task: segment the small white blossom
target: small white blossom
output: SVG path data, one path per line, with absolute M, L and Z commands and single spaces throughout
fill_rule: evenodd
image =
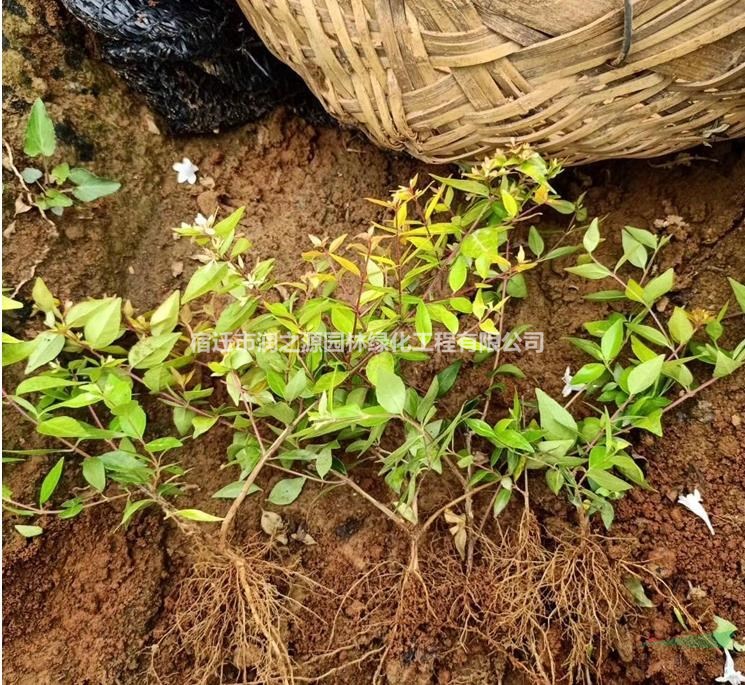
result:
M 745 681 L 745 676 L 739 671 L 735 670 L 735 667 L 733 659 L 729 651 L 725 649 L 725 659 L 724 672 L 722 676 L 715 678 L 716 682 L 722 683 L 726 683 L 729 685 L 742 685 Z
M 198 213 L 192 223 L 185 222 L 181 222 L 181 228 L 186 228 L 199 227 L 204 229 L 208 229 L 213 225 L 215 218 L 215 214 L 208 217 L 205 217 L 202 213 Z M 209 230 L 205 231 L 209 234 Z
M 698 489 L 694 489 L 693 493 L 683 496 L 682 494 L 678 499 L 678 503 L 686 507 L 693 513 L 702 519 L 705 523 L 712 535 L 714 535 L 714 530 L 707 512 L 702 503 L 702 497 Z
M 172 167 L 177 173 L 177 183 L 188 183 L 192 185 L 196 182 L 198 167 L 189 160 L 188 158 L 184 157 L 181 162 L 174 163 Z
M 573 385 L 571 382 L 573 375 L 569 366 L 568 366 L 565 371 L 563 376 L 563 380 L 565 384 L 562 393 L 562 397 L 567 397 L 574 392 L 579 392 L 585 388 L 585 384 Z

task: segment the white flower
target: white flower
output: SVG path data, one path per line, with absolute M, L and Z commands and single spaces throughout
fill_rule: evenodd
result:
M 189 228 L 198 227 L 204 229 L 206 234 L 214 234 L 214 232 L 211 228 L 215 219 L 215 215 L 205 217 L 202 213 L 198 213 L 193 222 L 190 223 L 186 222 L 181 222 L 181 228 Z
M 725 659 L 724 672 L 722 676 L 715 678 L 716 682 L 722 683 L 726 683 L 729 685 L 742 685 L 745 681 L 745 676 L 739 671 L 736 672 L 733 659 L 729 651 L 725 649 Z
M 709 516 L 702 503 L 702 497 L 698 489 L 694 489 L 693 493 L 683 496 L 682 494 L 678 499 L 678 503 L 684 506 L 704 521 L 712 535 L 714 535 L 714 530 L 710 520 Z
M 188 183 L 192 185 L 196 182 L 198 167 L 189 160 L 188 158 L 184 157 L 181 162 L 174 163 L 172 167 L 177 173 L 177 183 Z
M 571 382 L 573 375 L 569 366 L 568 366 L 564 372 L 563 379 L 565 384 L 562 393 L 562 397 L 567 397 L 574 392 L 579 392 L 585 388 L 585 384 L 573 385 Z

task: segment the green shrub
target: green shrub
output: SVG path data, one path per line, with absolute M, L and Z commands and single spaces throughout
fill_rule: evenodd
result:
M 219 221 L 174 229 L 198 247 L 200 264 L 183 292 L 173 292 L 154 311 L 139 314 L 118 296 L 62 305 L 39 278 L 33 289 L 34 306 L 44 316 L 45 330 L 26 342 L 4 336 L 4 364 L 25 362 L 26 377 L 5 400 L 36 426 L 37 433 L 61 440 L 67 449 L 15 453 L 49 454 L 53 463 L 40 488 L 38 506 L 22 505 L 5 490 L 5 507 L 21 515 L 55 514 L 67 519 L 108 497 L 126 498 L 123 523 L 147 506 L 160 505 L 169 515 L 196 521 L 219 521 L 220 517 L 189 507 L 185 472 L 178 455 L 185 441 L 201 439 L 218 425 L 228 426 L 234 436 L 226 457 L 236 479 L 213 495 L 239 503 L 258 489 L 255 478 L 267 467 L 284 474 L 266 496 L 270 503 L 286 506 L 297 498 L 308 480 L 347 484 L 401 525 L 419 523 L 418 498 L 424 474 L 454 470 L 465 487 L 461 501 L 477 491 L 490 490 L 494 516 L 504 509 L 525 472 L 542 471 L 553 493 L 564 493 L 580 512 L 599 513 L 607 527 L 613 520 L 613 503 L 634 485 L 647 486 L 630 448 L 633 430 L 661 435 L 665 415 L 684 400 L 745 363 L 745 340 L 729 351 L 721 346 L 727 305 L 715 314 L 676 307 L 664 318 L 654 305 L 675 287 L 673 270 L 655 273 L 655 259 L 670 238 L 628 226 L 623 231 L 623 256 L 612 266 L 595 257 L 602 238 L 597 218 L 588 223 L 583 205 L 559 198 L 549 183 L 562 169 L 525 148 L 490 159 L 455 178 L 435 177 L 423 186 L 415 179 L 380 202 L 385 217 L 361 234 L 326 240 L 311 236 L 312 249 L 303 255 L 310 270 L 295 282 L 280 282 L 273 278 L 273 260 L 252 261 L 249 241 L 239 233 L 243 208 Z M 576 277 L 606 282 L 614 288 L 593 292 L 586 299 L 614 303 L 614 311 L 604 319 L 585 323 L 587 337 L 570 339 L 589 359 L 568 381 L 563 404 L 539 388 L 525 396 L 516 395 L 507 414 L 494 419 L 489 412 L 491 393 L 502 391 L 504 376 L 523 376 L 517 365 L 502 363 L 502 348 L 530 329 L 505 330 L 505 312 L 513 299 L 527 296 L 525 271 L 576 254 L 576 264 L 566 269 Z M 430 348 L 439 337 L 470 362 L 484 364 L 490 388 L 449 416 L 441 407 L 441 398 L 457 386 L 463 358 L 442 366 Z M 346 475 L 362 459 L 374 459 L 391 492 L 390 501 L 377 502 Z M 55 489 L 64 470 L 74 468 L 88 487 L 52 509 Z M 148 421 L 146 395 L 172 408 L 173 430 L 159 435 Z M 567 228 L 548 241 L 531 223 L 546 209 L 566 216 Z M 731 280 L 738 306 L 745 310 L 745 287 Z M 18 526 L 22 535 L 38 534 L 34 526 Z M 224 531 L 235 513 L 235 505 L 223 523 Z M 429 378 L 420 389 L 410 379 Z

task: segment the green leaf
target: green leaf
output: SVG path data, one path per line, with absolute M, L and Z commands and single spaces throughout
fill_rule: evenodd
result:
M 26 184 L 30 184 L 34 183 L 43 177 L 43 173 L 41 170 L 31 167 L 26 167 L 21 171 L 21 175 Z
M 30 538 L 38 536 L 42 534 L 43 530 L 40 526 L 34 525 L 24 525 L 18 524 L 14 526 L 15 530 L 21 535 L 26 538 Z
M 375 385 L 376 398 L 379 404 L 388 412 L 392 414 L 401 414 L 404 410 L 406 395 L 406 391 L 405 386 L 401 378 L 393 372 L 385 368 L 380 368 L 377 373 L 377 381 Z
M 418 338 L 422 347 L 426 346 L 432 337 L 432 324 L 430 315 L 424 302 L 420 300 L 417 304 L 415 319 L 415 327 Z
M 649 282 L 644 288 L 644 300 L 647 305 L 651 305 L 657 300 L 671 290 L 674 284 L 674 270 L 670 268 Z
M 625 296 L 632 301 L 641 303 L 645 303 L 645 295 L 643 287 L 638 282 L 633 279 L 629 279 L 625 291 Z
M 174 512 L 175 515 L 188 520 L 200 522 L 218 522 L 223 520 L 223 518 L 208 513 L 198 509 L 181 509 Z
M 25 373 L 29 374 L 40 367 L 55 359 L 63 349 L 65 343 L 65 339 L 63 335 L 54 331 L 44 331 L 37 336 L 33 342 L 33 349 L 28 357 Z
M 715 615 L 714 617 L 715 625 L 712 635 L 721 648 L 731 650 L 733 647 L 733 634 L 737 631 L 737 627 L 734 624 L 727 620 Z
M 528 245 L 530 249 L 536 257 L 540 257 L 545 248 L 545 243 L 539 231 L 532 225 L 529 230 L 528 239 Z
M 576 246 L 560 246 L 550 251 L 544 258 L 546 260 L 551 260 L 556 259 L 576 253 L 579 248 Z
M 526 377 L 524 372 L 520 368 L 513 364 L 507 363 L 508 364 L 503 364 L 496 368 L 493 375 L 505 375 L 512 376 L 519 379 L 525 379 Z
M 506 289 L 508 295 L 517 298 L 525 298 L 527 295 L 527 287 L 524 275 L 522 273 L 518 273 L 509 278 Z
M 350 335 L 352 334 L 355 323 L 355 313 L 351 308 L 343 305 L 335 304 L 331 310 L 331 320 L 332 324 L 336 330 L 342 333 Z
M 134 438 L 142 438 L 146 427 L 147 419 L 145 412 L 136 400 L 133 400 L 123 405 L 118 406 L 114 412 L 119 420 L 119 428 L 128 436 Z
M 590 468 L 587 472 L 587 477 L 594 482 L 596 486 L 604 488 L 612 492 L 621 492 L 633 488 L 630 484 L 606 471 L 599 469 Z
M 291 478 L 283 479 L 276 483 L 272 489 L 268 497 L 268 501 L 273 504 L 281 506 L 288 505 L 295 501 L 300 494 L 307 479 L 300 477 L 296 478 Z
M 731 358 L 722 350 L 717 350 L 715 366 L 713 373 L 713 378 L 721 378 L 730 375 L 735 371 L 742 366 L 743 362 Z
M 108 298 L 102 301 L 101 305 L 87 321 L 84 328 L 84 336 L 86 341 L 95 349 L 106 347 L 113 343 L 119 335 L 121 323 L 121 298 L 118 297 L 114 298 Z
M 235 229 L 245 213 L 245 206 L 243 206 L 238 208 L 225 218 L 220 221 L 214 226 L 215 234 L 221 237 L 225 237 L 235 230 Z
M 457 292 L 466 282 L 468 273 L 466 259 L 459 255 L 455 260 L 449 272 L 448 279 L 449 287 L 453 293 Z
M 493 516 L 496 518 L 506 507 L 511 499 L 513 490 L 503 487 L 501 487 L 494 499 L 493 510 Z
M 228 264 L 224 262 L 216 262 L 212 261 L 198 268 L 193 274 L 185 291 L 182 302 L 186 303 L 216 289 L 228 272 Z
M 176 289 L 153 313 L 150 320 L 151 333 L 155 336 L 171 333 L 177 324 L 179 315 L 180 305 L 180 291 Z
M 321 450 L 316 457 L 316 471 L 321 478 L 324 478 L 331 468 L 333 460 L 332 452 L 331 448 L 328 447 Z
M 51 418 L 41 422 L 37 426 L 37 430 L 40 434 L 54 437 L 71 438 L 81 438 L 87 435 L 87 430 L 86 425 L 71 417 L 65 416 L 60 416 Z
M 482 419 L 469 418 L 466 419 L 466 423 L 473 432 L 482 437 L 489 439 L 493 439 L 495 434 L 492 427 Z
M 481 197 L 489 197 L 490 192 L 489 187 L 476 181 L 463 179 L 446 178 L 435 175 L 431 176 L 445 185 L 467 193 Z
M 346 380 L 348 373 L 335 369 L 335 370 L 324 374 L 318 378 L 312 387 L 311 391 L 313 394 L 317 394 L 331 390 L 338 386 Z
M 648 255 L 646 247 L 638 240 L 628 228 L 624 228 L 622 232 L 622 241 L 624 256 L 630 263 L 639 268 L 644 268 L 648 259 Z
M 745 285 L 739 282 L 732 278 L 728 277 L 728 281 L 732 289 L 735 296 L 737 302 L 741 310 L 745 313 Z
M 629 323 L 627 327 L 632 332 L 661 347 L 669 347 L 670 344 L 665 335 L 658 329 L 650 326 L 639 324 Z
M 161 363 L 167 358 L 175 344 L 181 335 L 177 332 L 148 337 L 142 339 L 131 348 L 128 355 L 129 364 L 134 368 L 139 369 L 146 369 L 151 368 Z
M 597 218 L 593 219 L 585 233 L 583 239 L 583 246 L 588 253 L 592 253 L 597 247 L 600 241 L 600 236 L 598 220 Z
M 673 340 L 678 343 L 687 343 L 693 335 L 694 331 L 694 327 L 684 309 L 679 307 L 675 307 L 674 311 L 668 322 L 668 327 Z
M 548 469 L 545 474 L 546 481 L 549 488 L 554 495 L 558 494 L 564 484 L 564 478 L 560 470 L 554 469 Z
M 146 463 L 136 454 L 120 449 L 101 454 L 99 458 L 107 470 L 119 472 L 126 472 L 135 471 L 146 467 Z
M 53 311 L 55 307 L 55 301 L 54 297 L 41 278 L 36 277 L 32 291 L 32 298 L 40 311 L 47 312 Z
M 83 504 L 78 497 L 65 502 L 61 505 L 63 510 L 58 513 L 59 518 L 64 520 L 73 518 L 78 515 L 83 511 Z
M 65 162 L 57 165 L 51 170 L 50 175 L 52 180 L 59 185 L 65 182 L 69 178 L 70 170 L 69 164 Z
M 603 265 L 594 263 L 587 263 L 571 267 L 567 267 L 565 270 L 571 273 L 590 280 L 598 280 L 610 276 L 611 272 Z
M 665 358 L 665 355 L 659 355 L 654 358 L 644 362 L 633 368 L 629 374 L 628 379 L 628 389 L 630 394 L 637 394 L 642 392 L 654 384 L 659 379 Z
M 151 452 L 163 452 L 172 449 L 176 449 L 183 446 L 183 442 L 175 437 L 169 436 L 155 439 L 149 442 L 145 445 L 146 449 Z
M 573 203 L 567 200 L 558 199 L 554 198 L 550 198 L 546 203 L 561 214 L 573 214 L 576 210 L 576 205 Z
M 600 302 L 607 302 L 623 300 L 626 296 L 624 292 L 619 290 L 603 290 L 585 295 L 584 298 L 589 301 Z
M 487 228 L 478 229 L 466 237 L 461 244 L 461 253 L 466 257 L 476 259 L 480 257 L 486 257 L 492 260 L 499 255 L 499 247 L 503 241 L 505 228 L 497 227 L 489 227 Z
M 606 367 L 600 363 L 589 363 L 582 366 L 572 378 L 571 381 L 572 385 L 587 385 L 597 380 L 606 371 Z
M 218 419 L 218 416 L 206 416 L 198 415 L 193 418 L 192 424 L 194 429 L 192 437 L 196 438 L 206 432 L 215 425 Z
M 610 326 L 602 336 L 600 345 L 603 358 L 606 363 L 612 362 L 620 352 L 624 342 L 624 327 L 625 321 L 623 318 L 619 318 Z
M 513 196 L 509 192 L 504 186 L 500 190 L 500 195 L 505 209 L 510 218 L 516 216 L 519 210 L 517 202 Z M 504 180 L 507 177 L 503 177 Z
M 221 313 L 214 330 L 214 334 L 219 335 L 228 332 L 237 331 L 254 313 L 257 307 L 258 301 L 254 298 L 250 298 L 244 301 L 238 299 L 226 307 Z
M 43 102 L 37 98 L 33 104 L 25 132 L 24 143 L 24 153 L 30 157 L 35 157 L 41 154 L 46 157 L 50 157 L 54 154 L 56 147 L 56 138 L 53 123 L 47 112 L 46 108 Z
M 49 500 L 56 488 L 61 477 L 64 465 L 64 457 L 61 457 L 50 470 L 43 479 L 40 489 L 39 498 L 39 505 L 42 506 Z
M 530 452 L 535 452 L 529 441 L 518 431 L 506 428 L 495 428 L 493 432 L 493 439 L 498 445 L 512 449 Z
M 136 512 L 154 503 L 154 500 L 150 499 L 145 499 L 132 502 L 128 502 L 125 508 L 122 516 L 121 525 L 126 526 Z
M 221 499 L 236 499 L 242 491 L 244 485 L 244 481 L 235 481 L 220 489 L 212 495 L 212 498 Z M 248 495 L 250 495 L 261 490 L 254 482 L 249 488 Z
M 34 345 L 33 341 L 11 342 L 7 342 L 5 333 L 3 333 L 2 360 L 2 366 L 6 366 L 17 363 L 27 358 L 34 351 Z
M 76 187 L 71 191 L 74 197 L 83 202 L 91 202 L 108 195 L 112 194 L 120 189 L 121 185 L 120 183 L 99 177 L 87 170 L 82 168 L 72 168 L 69 174 L 69 179 Z
M 23 303 L 12 299 L 3 294 L 2 295 L 2 311 L 7 311 L 19 309 L 23 308 Z
M 95 299 L 82 302 L 76 304 L 66 313 L 65 320 L 66 324 L 70 327 L 83 327 L 88 320 L 95 314 L 102 305 L 102 300 Z
M 653 250 L 657 248 L 658 240 L 656 235 L 645 229 L 641 229 L 630 226 L 625 226 L 624 231 L 626 232 L 638 242 L 647 247 Z
M 552 398 L 540 389 L 536 389 L 541 427 L 550 439 L 561 440 L 575 440 L 577 433 L 577 425 L 574 419 L 568 411 Z
M 28 378 L 21 382 L 17 387 L 15 393 L 19 395 L 62 387 L 76 386 L 76 382 L 63 378 L 40 375 L 35 377 Z
M 655 608 L 654 604 L 648 597 L 639 579 L 635 576 L 629 576 L 624 579 L 624 584 L 634 600 L 637 606 L 645 608 Z
M 438 398 L 444 396 L 454 385 L 458 377 L 460 369 L 462 365 L 462 360 L 457 360 L 441 371 L 436 376 L 438 384 Z
M 83 460 L 82 465 L 82 471 L 84 479 L 95 489 L 99 491 L 104 491 L 106 484 L 106 476 L 104 464 L 98 457 L 90 457 Z
M 306 390 L 308 382 L 305 372 L 302 368 L 296 371 L 290 378 L 285 387 L 284 393 L 284 397 L 288 402 L 292 402 Z

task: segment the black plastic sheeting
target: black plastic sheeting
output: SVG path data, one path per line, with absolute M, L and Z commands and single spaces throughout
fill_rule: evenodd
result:
M 97 36 L 104 61 L 112 65 L 131 87 L 145 97 L 150 107 L 166 122 L 169 132 L 174 134 L 203 133 L 259 119 L 281 104 L 316 123 L 331 121 L 300 78 L 286 66 L 271 55 L 247 22 L 234 0 L 61 0 L 63 5 Z

